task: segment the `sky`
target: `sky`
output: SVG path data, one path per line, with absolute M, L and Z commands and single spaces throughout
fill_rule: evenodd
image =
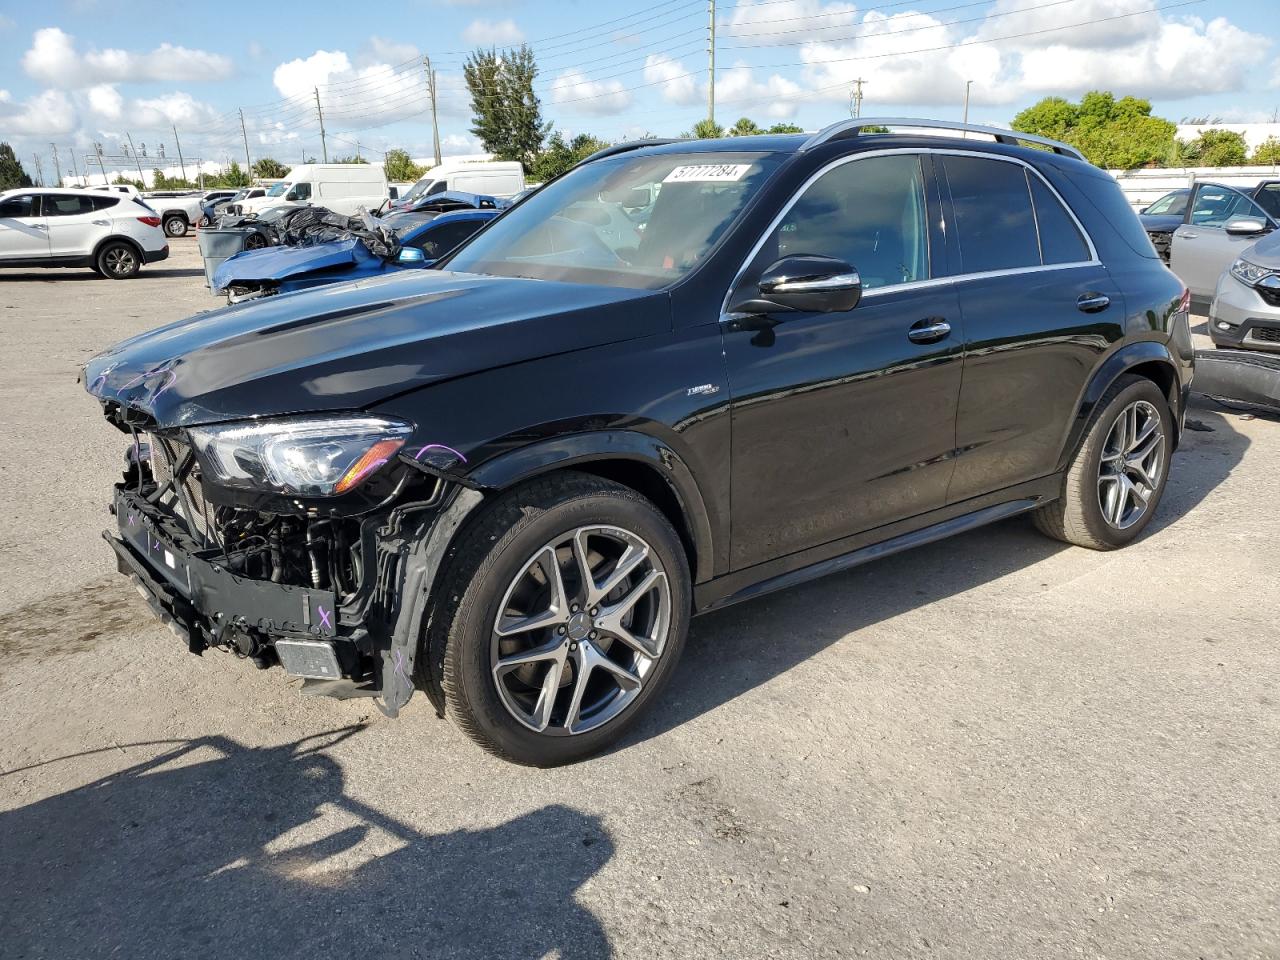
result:
M 120 154 L 131 135 L 138 152 L 176 158 L 175 126 L 184 156 L 222 163 L 244 157 L 241 110 L 252 159 L 269 155 L 289 165 L 322 154 L 314 91 L 319 90 L 331 158 L 359 151 L 372 159 L 396 146 L 419 158 L 431 154 L 431 124 L 422 57 L 429 54 L 436 72 L 440 133 L 445 155 L 477 153 L 461 66 L 470 49 L 528 42 L 537 56 L 544 117 L 569 136 L 586 131 L 609 141 L 649 134 L 676 136 L 707 115 L 708 18 L 707 0 L 538 0 L 401 0 L 395 4 L 224 0 L 202 5 L 113 0 L 31 3 L 0 0 L 0 139 L 11 142 L 29 170 L 38 152 L 49 181 L 55 144 L 65 173 L 101 143 L 106 154 Z M 1091 88 L 1150 98 L 1157 113 L 1172 120 L 1208 116 L 1235 123 L 1271 120 L 1280 109 L 1280 21 L 1271 0 L 722 0 L 716 0 L 716 119 L 726 125 L 744 115 L 763 125 L 786 120 L 811 130 L 850 115 L 854 79 L 863 79 L 862 115 L 960 119 L 968 84 L 971 121 L 1005 125 L 1022 108 L 1049 94 L 1075 99 Z

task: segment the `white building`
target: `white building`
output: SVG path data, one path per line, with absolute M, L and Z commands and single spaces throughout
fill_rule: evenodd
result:
M 1240 133 L 1244 138 L 1250 153 L 1270 137 L 1280 138 L 1280 123 L 1272 122 L 1268 123 L 1243 123 L 1179 124 L 1175 136 L 1180 140 L 1187 141 L 1194 140 L 1202 132 L 1210 129 L 1225 130 Z

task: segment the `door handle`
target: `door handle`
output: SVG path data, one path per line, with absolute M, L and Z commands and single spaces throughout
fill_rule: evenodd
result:
M 1193 239 L 1198 237 L 1198 233 L 1184 229 L 1176 231 L 1176 235 L 1180 237 Z
M 92 225 L 104 226 L 108 226 L 111 224 L 106 220 L 97 219 L 92 221 Z
M 928 344 L 937 342 L 947 337 L 951 331 L 951 326 L 944 318 L 936 317 L 929 317 L 918 321 L 910 327 L 907 336 L 913 343 L 922 344 Z
M 1097 313 L 1106 309 L 1110 303 L 1110 298 L 1105 294 L 1094 292 L 1090 292 L 1081 295 L 1077 301 L 1077 308 L 1083 312 L 1090 313 Z
M 34 230 L 47 231 L 49 226 L 43 224 L 37 224 L 33 225 Z

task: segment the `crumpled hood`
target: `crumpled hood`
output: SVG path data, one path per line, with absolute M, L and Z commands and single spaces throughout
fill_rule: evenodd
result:
M 227 259 L 214 270 L 212 285 L 215 291 L 222 291 L 232 284 L 253 281 L 279 281 L 310 272 L 379 260 L 356 237 L 301 247 L 279 246 L 241 252 Z
M 359 409 L 429 383 L 527 360 L 649 335 L 671 327 L 667 295 L 648 291 L 433 271 L 398 271 L 369 279 L 251 301 L 204 313 L 122 341 L 90 360 L 83 371 L 86 388 L 94 396 L 140 410 L 167 427 L 294 413 Z
M 1244 251 L 1241 257 L 1256 265 L 1267 269 L 1280 270 L 1280 230 L 1271 232 Z

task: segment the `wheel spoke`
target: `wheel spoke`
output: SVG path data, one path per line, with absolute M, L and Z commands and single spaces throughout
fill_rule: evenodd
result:
M 554 547 L 548 546 L 542 550 L 528 566 L 525 572 L 535 565 L 541 568 L 551 592 L 548 608 L 542 612 L 518 618 L 502 617 L 496 628 L 498 635 L 503 637 L 565 623 L 569 615 L 569 608 L 562 576 Z
M 1124 493 L 1124 481 L 1120 476 L 1109 478 L 1114 481 L 1107 492 L 1103 505 L 1104 515 L 1108 521 L 1114 525 L 1118 525 L 1125 498 Z
M 561 656 L 551 662 L 544 678 L 541 691 L 538 700 L 535 705 L 531 719 L 538 732 L 544 731 L 549 724 L 560 689 L 560 685 L 565 667 L 565 658 Z
M 590 658 L 590 654 L 595 649 L 585 642 L 580 645 L 575 658 L 575 678 L 574 687 L 567 712 L 565 717 L 564 726 L 570 733 L 574 732 L 579 720 L 582 703 L 590 675 L 595 665 Z
M 494 668 L 495 676 L 501 676 L 524 665 L 559 659 L 563 663 L 563 654 L 564 642 L 558 638 L 538 647 L 499 659 Z
M 1152 436 L 1158 433 L 1160 423 L 1158 418 L 1149 416 L 1143 426 L 1131 436 L 1126 452 L 1131 453 L 1143 446 Z M 1137 417 L 1137 410 L 1135 406 L 1133 416 Z
M 646 576 L 617 603 L 601 611 L 595 622 L 598 628 L 608 634 L 615 637 L 640 654 L 652 658 L 657 656 L 659 652 L 657 642 L 651 638 L 638 636 L 624 623 L 624 619 L 633 609 L 638 601 L 660 584 L 665 582 L 665 575 L 654 569 Z
M 648 556 L 648 549 L 642 546 L 628 545 L 626 549 L 603 584 L 596 588 L 598 592 L 590 601 L 593 605 L 615 590 Z

